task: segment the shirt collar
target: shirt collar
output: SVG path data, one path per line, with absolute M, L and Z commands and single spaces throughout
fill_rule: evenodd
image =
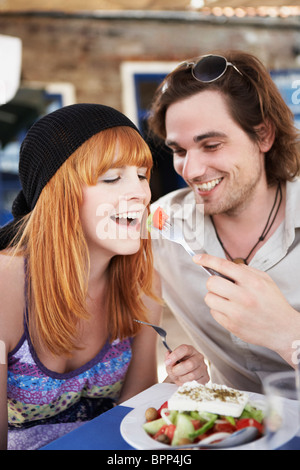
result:
M 287 228 L 300 228 L 300 203 L 299 205 L 300 199 L 300 178 L 296 178 L 291 182 L 286 182 L 286 209 L 285 213 L 286 225 Z

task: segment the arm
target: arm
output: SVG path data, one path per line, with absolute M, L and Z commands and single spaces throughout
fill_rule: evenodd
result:
M 271 349 L 277 353 L 290 365 L 295 368 L 295 346 L 300 337 L 300 313 L 291 307 L 277 286 L 267 273 L 255 269 L 249 266 L 235 264 L 227 260 L 205 254 L 194 256 L 194 263 L 209 267 L 227 276 L 236 282 L 233 283 L 218 276 L 211 276 L 207 282 L 208 292 L 204 300 L 210 309 L 213 318 L 229 331 L 244 341 Z
M 23 291 L 24 287 L 24 271 L 22 258 L 13 258 L 0 254 L 0 297 L 1 301 L 0 310 L 0 449 L 6 449 L 7 443 L 8 419 L 7 394 L 7 358 L 8 354 L 16 345 L 23 332 L 23 324 L 24 296 Z

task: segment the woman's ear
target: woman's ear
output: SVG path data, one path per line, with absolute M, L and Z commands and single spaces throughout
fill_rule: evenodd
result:
M 266 121 L 255 128 L 257 136 L 258 136 L 258 145 L 261 151 L 261 152 L 265 153 L 269 151 L 273 144 L 275 139 L 275 129 L 273 125 L 273 124 L 268 121 Z

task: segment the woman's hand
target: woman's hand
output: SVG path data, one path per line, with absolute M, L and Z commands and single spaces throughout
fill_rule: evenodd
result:
M 192 346 L 183 344 L 172 351 L 172 353 L 168 352 L 166 354 L 165 364 L 168 375 L 167 381 L 173 382 L 179 386 L 186 382 L 195 380 L 203 384 L 207 383 L 210 379 L 206 365 L 204 361 L 204 356 L 200 353 Z

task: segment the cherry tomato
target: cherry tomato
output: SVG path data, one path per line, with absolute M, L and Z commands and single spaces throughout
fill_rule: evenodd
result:
M 236 426 L 235 426 L 227 421 L 223 421 L 225 422 L 216 423 L 214 429 L 215 432 L 224 432 L 233 433 L 235 430 L 236 432 Z
M 164 408 L 168 408 L 168 401 L 165 401 L 158 410 L 158 416 L 161 417 L 161 410 Z
M 165 430 L 167 426 L 167 425 L 168 424 L 164 425 L 154 434 L 153 438 L 155 439 L 160 435 L 165 433 Z
M 165 424 L 167 425 L 163 425 L 153 437 L 155 439 L 157 439 L 157 437 L 163 434 L 165 434 L 168 438 L 170 442 L 172 441 L 176 427 L 174 424 L 169 425 Z
M 262 424 L 252 418 L 245 418 L 238 420 L 236 423 L 236 429 L 238 430 L 247 427 L 251 426 L 256 427 L 261 434 L 263 434 L 264 429 Z
M 202 425 L 202 423 L 197 419 L 191 419 L 191 421 L 193 425 L 195 430 L 199 429 Z
M 172 424 L 170 424 L 170 426 L 169 424 L 165 430 L 165 433 L 170 440 L 171 443 L 172 441 L 174 436 L 175 428 L 176 430 L 176 425 Z

